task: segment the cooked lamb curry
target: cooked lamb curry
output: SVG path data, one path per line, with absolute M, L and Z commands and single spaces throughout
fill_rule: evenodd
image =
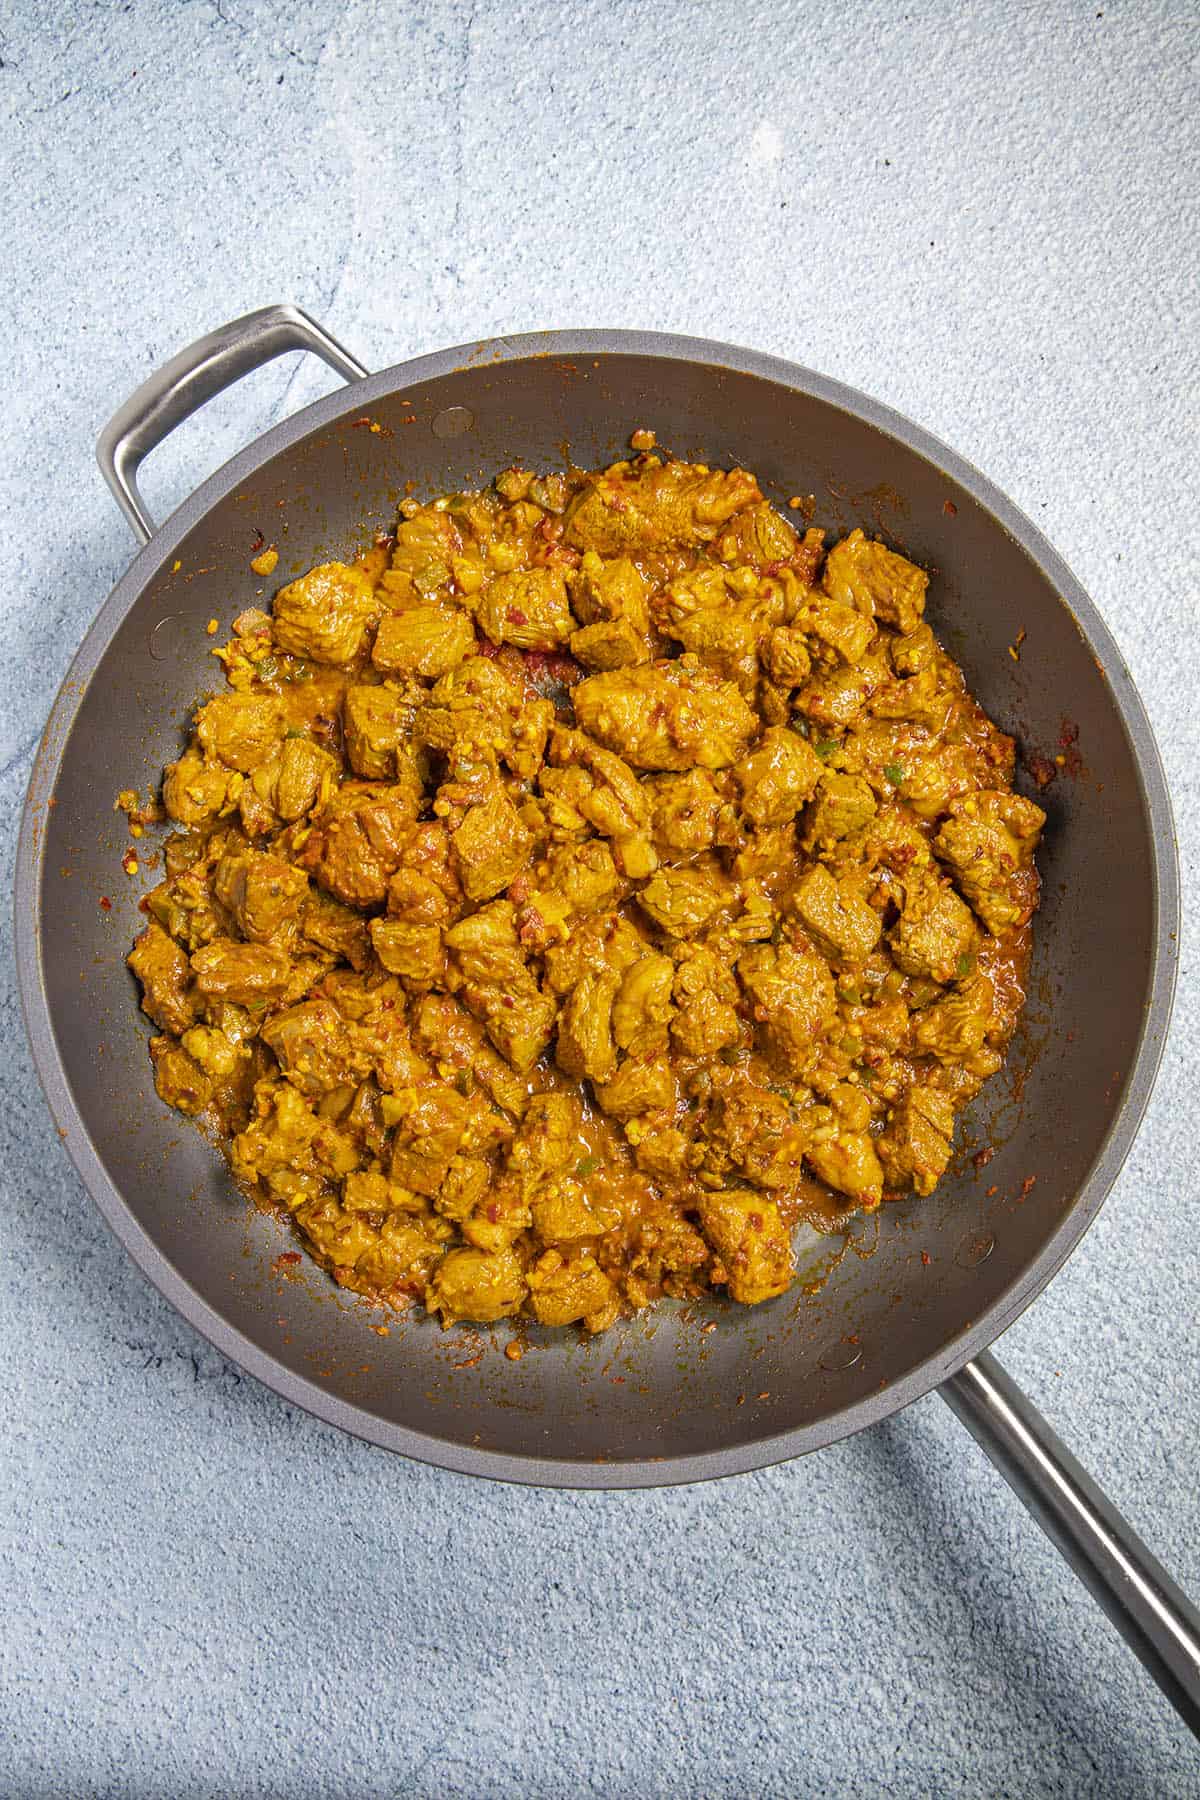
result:
M 986 717 L 924 619 L 927 573 L 858 529 L 828 548 L 820 531 L 799 532 L 765 501 L 754 476 L 640 454 L 597 473 L 504 471 L 490 490 L 403 504 L 395 532 L 352 564 L 326 563 L 279 588 L 271 610 L 243 613 L 220 656 L 228 686 L 198 707 L 188 748 L 164 773 L 165 877 L 142 902 L 150 918 L 129 959 L 158 1032 L 150 1046 L 159 1096 L 219 1135 L 248 1194 L 290 1215 L 310 1252 L 341 1283 L 386 1304 L 421 1303 L 445 1323 L 521 1315 L 598 1332 L 629 1311 L 718 1287 L 746 1305 L 781 1295 L 796 1275 L 790 1233 L 802 1216 L 834 1221 L 912 1190 L 927 1196 L 949 1164 L 956 1114 L 999 1067 L 1022 1004 L 1042 810 L 1013 791 L 1014 743 Z

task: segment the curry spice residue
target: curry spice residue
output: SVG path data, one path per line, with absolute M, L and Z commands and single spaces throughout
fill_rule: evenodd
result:
M 927 573 L 858 530 L 827 549 L 822 531 L 799 532 L 766 502 L 753 475 L 641 455 L 599 473 L 504 470 L 490 490 L 402 503 L 395 534 L 351 564 L 322 564 L 241 616 L 220 656 L 227 690 L 197 708 L 189 745 L 165 773 L 161 801 L 175 828 L 131 964 L 142 985 L 159 1096 L 220 1134 L 246 1192 L 290 1214 L 306 1247 L 341 1284 L 401 1308 L 419 1300 L 445 1323 L 520 1316 L 597 1331 L 666 1294 L 689 1299 L 717 1286 L 748 1305 L 782 1294 L 796 1275 L 789 1233 L 801 1219 L 827 1231 L 909 1189 L 928 1195 L 948 1166 L 956 1114 L 999 1067 L 1021 1007 L 1042 811 L 1012 791 L 1014 744 L 986 718 L 924 619 Z

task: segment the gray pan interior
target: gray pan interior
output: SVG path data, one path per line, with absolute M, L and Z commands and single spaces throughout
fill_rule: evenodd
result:
M 645 1485 L 732 1473 L 818 1447 L 891 1412 L 934 1386 L 997 1335 L 1046 1283 L 1095 1214 L 1130 1143 L 1161 1051 L 1174 972 L 1177 893 L 1168 803 L 1148 725 L 1114 644 L 1072 576 L 1032 526 L 972 469 L 907 422 L 851 391 L 785 363 L 697 340 L 585 332 L 500 341 L 403 364 L 329 396 L 261 439 L 206 483 L 140 553 L 100 613 L 59 696 L 35 766 L 18 860 L 18 953 L 27 1024 L 53 1113 L 86 1184 L 142 1269 L 198 1328 L 241 1365 L 320 1417 L 385 1446 L 467 1472 L 573 1486 Z M 634 426 L 650 424 L 673 452 L 756 469 L 772 499 L 813 495 L 816 521 L 837 534 L 862 523 L 932 570 L 929 616 L 987 708 L 1032 753 L 1053 758 L 1065 737 L 1081 763 L 1038 796 L 1049 812 L 1029 1013 L 1009 1066 L 966 1117 L 964 1155 L 933 1197 L 891 1205 L 849 1239 L 802 1244 L 815 1275 L 842 1251 L 825 1284 L 751 1311 L 721 1302 L 655 1311 L 590 1342 L 535 1329 L 520 1363 L 499 1354 L 507 1328 L 441 1331 L 421 1315 L 372 1331 L 382 1318 L 307 1267 L 285 1279 L 272 1264 L 291 1244 L 282 1225 L 247 1209 L 214 1150 L 156 1099 L 126 951 L 142 921 L 119 859 L 129 842 L 111 806 L 118 788 L 147 788 L 178 750 L 193 698 L 217 685 L 206 620 L 227 622 L 263 588 L 248 566 L 258 531 L 282 548 L 276 584 L 320 559 L 349 553 L 390 520 L 409 481 L 420 495 L 481 482 L 506 463 L 590 465 L 620 455 Z M 994 1143 L 994 1159 L 977 1171 L 968 1152 Z

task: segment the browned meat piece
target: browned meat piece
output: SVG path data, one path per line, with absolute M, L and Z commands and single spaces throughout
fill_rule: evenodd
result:
M 902 914 L 889 935 L 895 962 L 908 974 L 946 984 L 969 973 L 978 936 L 970 911 L 948 884 L 928 879 L 909 883 Z
M 1032 857 L 1046 816 L 1042 809 L 1020 795 L 993 790 L 971 794 L 950 804 L 950 815 L 933 841 L 937 855 L 950 866 L 963 893 L 989 931 L 998 934 L 1027 922 L 1037 904 L 1038 880 Z
M 660 770 L 724 767 L 737 760 L 757 731 L 757 718 L 735 687 L 702 668 L 692 657 L 591 676 L 577 685 L 573 696 L 577 720 L 585 731 L 639 769 Z
M 836 1003 L 833 980 L 828 964 L 819 956 L 785 945 L 757 945 L 738 958 L 737 973 L 752 1005 L 754 1017 L 763 1028 L 766 1040 L 787 1068 L 800 1075 L 808 1067 L 818 1049 L 818 1038 L 835 1014 Z
M 186 826 L 198 826 L 216 818 L 225 809 L 230 797 L 231 776 L 220 764 L 208 763 L 195 748 L 189 748 L 180 759 L 169 765 L 165 771 L 162 790 L 164 807 L 169 817 Z
M 390 684 L 354 684 L 347 689 L 343 703 L 343 725 L 347 756 L 353 771 L 361 777 L 384 781 L 395 781 L 398 775 L 420 788 L 420 778 L 410 746 L 417 708 L 412 696 Z
M 676 1010 L 670 1026 L 672 1038 L 685 1053 L 696 1056 L 710 1056 L 739 1041 L 740 1031 L 737 1005 L 740 996 L 737 983 L 729 967 L 707 946 L 682 944 L 679 949 L 673 992 Z
M 273 603 L 274 637 L 281 649 L 320 664 L 343 666 L 352 662 L 363 648 L 368 623 L 379 611 L 370 579 L 361 569 L 333 561 L 319 566 L 280 590 Z
M 445 974 L 445 961 L 439 927 L 432 925 L 411 923 L 388 918 L 371 920 L 369 930 L 375 952 L 384 968 L 401 978 L 411 991 L 424 991 L 442 981 Z
M 236 693 L 220 694 L 200 709 L 196 716 L 196 733 L 199 743 L 209 756 L 238 771 L 250 771 L 267 759 L 285 732 L 280 702 L 273 696 Z
M 498 788 L 484 802 L 469 809 L 451 839 L 461 881 L 468 898 L 474 901 L 488 900 L 506 888 L 529 862 L 533 846 L 533 840 L 505 792 Z
M 276 1013 L 263 1027 L 261 1036 L 276 1056 L 287 1079 L 304 1095 L 315 1099 L 349 1083 L 361 1082 L 371 1070 L 370 1059 L 358 1048 L 337 1008 L 327 999 L 317 998 Z
M 180 1036 L 196 1018 L 196 1007 L 192 991 L 192 972 L 188 957 L 159 924 L 151 921 L 140 935 L 128 957 L 128 964 L 143 987 L 142 1010 L 164 1030 Z
M 792 891 L 789 905 L 821 950 L 841 966 L 852 966 L 864 962 L 874 948 L 881 934 L 881 921 L 878 914 L 862 897 L 857 887 L 848 879 L 836 880 L 823 863 L 815 863 Z
M 519 573 L 499 574 L 492 579 L 475 599 L 476 615 L 480 629 L 492 643 L 512 644 L 523 650 L 553 650 L 566 643 L 576 628 L 576 622 L 571 613 L 563 574 L 557 569 L 541 568 Z
M 194 1116 L 203 1111 L 212 1099 L 213 1082 L 203 1069 L 173 1037 L 158 1037 L 151 1041 L 150 1049 L 154 1069 L 156 1091 L 164 1102 L 188 1116 Z
M 248 849 L 223 856 L 216 866 L 213 883 L 217 897 L 233 916 L 242 935 L 253 942 L 265 943 L 273 939 L 290 940 L 295 936 L 299 918 L 308 890 L 308 882 L 304 873 L 273 854 Z
M 699 1203 L 700 1229 L 721 1261 L 731 1297 L 745 1304 L 757 1304 L 783 1293 L 792 1281 L 794 1266 L 789 1235 L 775 1203 L 754 1189 L 736 1188 L 704 1194 Z
M 823 765 L 806 740 L 786 727 L 772 727 L 765 732 L 755 749 L 735 766 L 734 774 L 742 793 L 742 810 L 747 819 L 762 827 L 789 823 L 816 790 L 823 773 Z
M 370 784 L 346 783 L 315 823 L 300 853 L 300 860 L 326 890 L 346 905 L 365 908 L 384 903 L 390 877 L 399 866 L 417 804 L 407 790 Z
M 285 993 L 293 966 L 284 951 L 273 946 L 238 942 L 230 939 L 218 939 L 194 953 L 191 959 L 191 966 L 199 993 L 206 997 L 229 1000 L 242 1005 L 252 1005 L 277 999 Z
M 679 463 L 658 464 L 653 461 L 642 467 L 616 467 L 587 481 L 567 511 L 567 539 L 574 547 L 613 556 L 674 544 L 697 544 L 711 541 L 725 522 L 741 507 L 762 497 L 754 477 L 741 469 L 727 472 Z
M 889 1187 L 896 1192 L 904 1192 L 911 1186 L 920 1195 L 930 1194 L 944 1173 L 950 1159 L 954 1124 L 953 1105 L 947 1096 L 928 1086 L 916 1084 L 909 1089 L 900 1103 L 891 1110 L 885 1131 L 877 1141 L 877 1148 Z
M 439 604 L 411 606 L 400 612 L 387 613 L 381 620 L 372 649 L 372 661 L 376 668 L 387 674 L 437 679 L 458 665 L 476 649 L 475 633 L 468 616 L 456 608 Z
M 924 571 L 876 540 L 868 540 L 858 528 L 831 549 L 826 559 L 822 585 L 830 597 L 897 628 L 902 633 L 912 633 L 922 620 L 928 577 Z

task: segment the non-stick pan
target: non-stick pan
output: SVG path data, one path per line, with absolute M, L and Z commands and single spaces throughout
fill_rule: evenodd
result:
M 853 391 L 780 360 L 689 338 L 588 331 L 505 339 L 437 353 L 370 376 L 302 312 L 281 306 L 240 319 L 185 351 L 139 390 L 101 437 L 101 466 L 143 546 L 98 615 L 58 696 L 35 763 L 20 840 L 16 902 L 20 984 L 33 1051 L 61 1137 L 106 1218 L 150 1280 L 223 1352 L 292 1401 L 371 1442 L 460 1471 L 553 1486 L 620 1487 L 689 1481 L 739 1472 L 823 1447 L 938 1387 L 1069 1555 L 1193 1727 L 1200 1723 L 1200 1618 L 984 1351 L 1048 1282 L 1093 1219 L 1124 1158 L 1147 1100 L 1166 1031 L 1175 971 L 1178 888 L 1169 803 L 1147 720 L 1113 640 L 1071 574 L 1032 525 L 970 466 L 906 421 Z M 717 1302 L 644 1315 L 590 1342 L 535 1328 L 522 1361 L 505 1359 L 487 1328 L 443 1333 L 424 1316 L 395 1321 L 384 1338 L 370 1309 L 276 1258 L 290 1247 L 279 1222 L 248 1209 L 216 1151 L 156 1099 L 126 952 L 141 922 L 113 800 L 118 788 L 148 788 L 178 750 L 195 696 L 218 685 L 206 621 L 227 621 L 261 592 L 249 560 L 265 538 L 281 548 L 277 579 L 353 549 L 393 519 L 399 497 L 475 485 L 505 464 L 601 463 L 621 453 L 636 425 L 680 455 L 753 467 L 771 498 L 810 497 L 814 521 L 838 533 L 862 523 L 932 570 L 930 617 L 990 713 L 1016 734 L 1048 815 L 1029 1011 L 1009 1065 L 967 1116 L 961 1164 L 932 1197 L 891 1204 L 848 1239 L 801 1242 L 810 1280 L 754 1311 Z M 251 367 L 298 348 L 319 354 L 350 382 L 243 450 L 156 530 L 136 490 L 138 462 L 183 417 Z

